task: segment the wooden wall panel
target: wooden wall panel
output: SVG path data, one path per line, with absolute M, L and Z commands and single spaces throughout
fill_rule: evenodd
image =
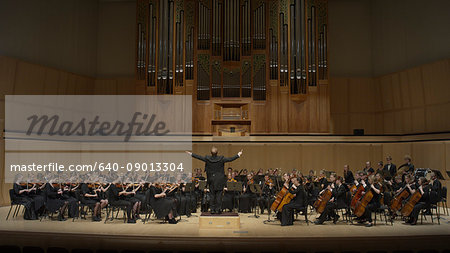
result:
M 41 66 L 19 61 L 17 65 L 15 82 L 14 87 L 14 95 L 40 95 L 44 93 L 45 68 Z
M 434 63 L 428 64 L 403 71 L 371 79 L 355 78 L 332 77 L 330 84 L 331 94 L 330 98 L 331 108 L 331 116 L 333 132 L 339 134 L 351 134 L 354 128 L 364 128 L 366 134 L 395 134 L 450 131 L 450 121 L 448 115 L 450 104 L 450 60 L 443 60 Z
M 436 104 L 445 103 L 449 102 L 450 86 L 450 67 L 448 61 L 440 61 L 432 64 L 424 65 L 422 68 L 423 84 L 425 88 L 424 91 L 425 100 L 426 104 Z
M 3 99 L 3 95 L 12 94 L 13 94 L 15 79 L 17 60 L 8 57 L 0 56 L 0 95 L 2 95 L 1 99 Z

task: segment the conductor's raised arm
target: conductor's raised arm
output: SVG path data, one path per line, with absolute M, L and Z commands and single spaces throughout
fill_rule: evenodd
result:
M 231 162 L 241 157 L 241 156 L 243 152 L 243 150 L 242 150 L 237 153 L 238 154 L 232 157 L 224 157 L 224 162 Z
M 185 151 L 185 152 L 194 158 L 195 158 L 202 161 L 206 162 L 206 158 L 202 156 L 195 154 L 189 151 Z

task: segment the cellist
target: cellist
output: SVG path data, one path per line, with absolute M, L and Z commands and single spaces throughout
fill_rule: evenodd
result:
M 376 180 L 375 176 L 373 175 L 372 175 L 368 177 L 368 184 L 366 184 L 363 180 L 362 182 L 365 189 L 366 189 L 364 194 L 370 191 L 372 192 L 373 196 L 368 205 L 366 206 L 365 211 L 359 222 L 360 223 L 362 223 L 367 222 L 365 227 L 369 227 L 373 226 L 372 219 L 372 212 L 375 212 L 380 206 L 380 202 L 381 190 L 382 186 L 380 182 Z
M 331 180 L 336 181 L 328 186 L 328 188 L 332 193 L 332 197 L 327 204 L 324 210 L 319 217 L 314 223 L 317 225 L 323 224 L 325 220 L 329 217 L 333 217 L 333 223 L 336 223 L 340 216 L 336 214 L 335 211 L 336 208 L 344 208 L 347 206 L 346 199 L 346 194 L 347 190 L 345 185 L 343 183 L 343 178 L 339 176 L 335 179 L 335 175 L 332 174 L 330 177 Z
M 293 185 L 289 188 L 289 193 L 291 193 L 294 197 L 289 203 L 284 205 L 282 209 L 281 216 L 281 226 L 288 226 L 293 225 L 294 217 L 294 209 L 303 209 L 305 206 L 306 200 L 306 196 L 302 183 L 301 178 L 294 177 L 290 180 L 292 184 Z M 287 183 L 286 181 L 284 186 L 289 187 L 288 181 Z
M 422 209 L 426 209 L 430 204 L 430 197 L 429 199 L 431 189 L 429 184 L 426 178 L 424 177 L 420 177 L 418 181 L 418 185 L 419 185 L 417 189 L 411 189 L 411 194 L 413 194 L 417 191 L 419 191 L 421 195 L 421 196 L 420 200 L 415 204 L 413 209 L 406 223 L 410 223 L 412 225 L 416 225 L 419 214 Z

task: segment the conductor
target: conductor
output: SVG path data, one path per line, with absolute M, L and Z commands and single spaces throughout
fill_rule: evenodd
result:
M 226 177 L 224 171 L 224 164 L 227 162 L 231 162 L 239 158 L 242 154 L 242 150 L 238 152 L 235 156 L 231 157 L 218 156 L 218 149 L 215 147 L 211 147 L 211 155 L 201 156 L 188 151 L 185 152 L 195 158 L 205 162 L 205 169 L 207 176 L 207 182 L 212 197 L 211 200 L 211 214 L 221 213 L 222 203 L 222 195 L 226 182 Z

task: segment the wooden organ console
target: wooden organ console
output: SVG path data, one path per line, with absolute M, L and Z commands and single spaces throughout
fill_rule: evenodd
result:
M 137 20 L 136 83 L 138 94 L 182 94 L 193 95 L 194 132 L 221 135 L 219 130 L 244 131 L 244 135 L 251 133 L 290 132 L 329 132 L 327 17 L 327 0 L 137 0 Z M 220 124 L 220 122 L 234 119 L 225 119 L 236 109 L 240 109 L 240 125 Z M 263 114 L 271 118 L 265 123 L 258 120 Z M 248 116 L 242 115 L 245 110 Z M 220 113 L 221 117 L 217 117 L 216 113 Z

